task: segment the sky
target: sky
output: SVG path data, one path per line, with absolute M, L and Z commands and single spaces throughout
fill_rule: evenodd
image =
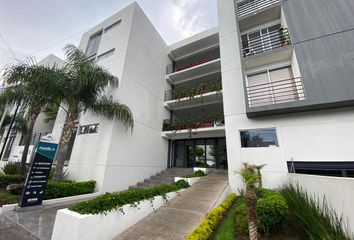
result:
M 71 43 L 78 45 L 82 34 L 116 12 L 133 2 L 133 0 L 16 0 L 0 0 L 0 72 L 7 63 L 14 62 L 14 58 L 18 59 L 22 59 L 28 56 L 34 56 L 37 62 L 52 53 L 64 59 L 63 48 L 66 44 Z M 136 0 L 168 45 L 180 40 L 217 25 L 217 11 L 216 0 Z

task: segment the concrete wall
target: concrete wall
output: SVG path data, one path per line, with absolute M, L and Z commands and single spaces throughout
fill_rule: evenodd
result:
M 294 183 L 294 185 L 298 184 L 301 188 L 307 192 L 313 199 L 318 199 L 321 204 L 325 196 L 328 206 L 332 209 L 337 213 L 339 217 L 343 215 L 343 222 L 344 220 L 343 228 L 350 234 L 354 234 L 354 218 L 353 214 L 354 208 L 353 202 L 354 194 L 354 187 L 353 189 L 354 182 L 354 178 L 344 178 L 330 177 L 309 175 L 293 174 L 289 174 L 288 177 L 290 182 Z
M 119 87 L 108 89 L 107 94 L 127 105 L 133 112 L 135 124 L 133 132 L 126 131 L 120 122 L 107 120 L 103 117 L 98 117 L 88 113 L 81 116 L 80 125 L 99 123 L 99 129 L 97 134 L 77 135 L 69 165 L 69 177 L 77 180 L 92 179 L 97 180 L 97 189 L 101 191 L 115 191 L 122 190 L 166 168 L 167 164 L 167 141 L 161 138 L 162 120 L 169 115 L 163 108 L 163 95 L 167 85 L 165 78 L 165 66 L 171 62 L 167 56 L 167 47 L 153 26 L 136 3 L 134 3 L 98 25 L 83 36 L 80 46 L 85 50 L 90 35 L 118 20 L 123 20 L 115 30 L 111 30 L 107 35 L 103 33 L 98 51 L 98 55 L 115 47 L 115 54 L 108 58 L 97 63 L 104 67 L 119 78 Z

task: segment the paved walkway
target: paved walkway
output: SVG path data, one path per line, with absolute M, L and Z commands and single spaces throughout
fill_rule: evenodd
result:
M 155 212 L 150 215 L 115 238 L 114 240 L 181 240 L 186 238 L 186 236 L 198 226 L 209 211 L 213 209 L 219 197 L 224 190 L 228 183 L 227 175 L 227 171 L 216 171 L 209 174 L 190 188 L 184 191 Z
M 44 206 L 40 208 L 27 211 L 20 212 L 12 211 L 5 212 L 0 215 L 0 240 L 50 240 L 51 238 L 53 228 L 57 210 L 69 207 L 74 203 L 49 206 Z

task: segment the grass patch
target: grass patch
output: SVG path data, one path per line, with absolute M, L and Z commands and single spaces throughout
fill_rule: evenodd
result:
M 236 213 L 235 208 L 237 203 L 235 204 L 233 204 L 226 215 L 225 216 L 223 220 L 217 228 L 216 231 L 214 238 L 214 240 L 225 240 L 230 239 L 230 240 L 234 239 L 235 235 L 236 224 L 235 221 Z
M 7 192 L 3 189 L 0 189 L 0 208 L 3 205 L 17 203 L 19 201 L 20 195 L 17 195 L 11 194 Z

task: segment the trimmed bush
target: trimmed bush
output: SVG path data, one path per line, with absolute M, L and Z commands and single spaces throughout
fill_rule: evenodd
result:
M 217 226 L 225 214 L 227 210 L 231 207 L 233 203 L 236 199 L 237 198 L 236 194 L 232 194 L 227 197 L 227 198 L 222 204 L 210 212 L 208 215 L 199 226 L 199 227 L 192 232 L 187 238 L 187 240 L 206 240 L 211 238 Z
M 260 222 L 264 227 L 264 229 L 267 233 L 271 230 L 275 230 L 276 226 L 283 222 L 283 221 L 289 213 L 288 210 L 288 206 L 286 201 L 284 197 L 282 197 L 279 193 L 275 192 L 271 193 L 271 195 L 268 191 L 267 193 L 263 195 L 263 198 L 259 199 L 257 204 L 256 213 L 257 211 L 257 216 Z
M 25 182 L 25 176 L 19 175 L 14 175 L 0 174 L 0 188 L 6 188 L 8 185 L 12 184 L 16 184 L 20 183 Z
M 4 174 L 11 175 L 20 175 L 20 163 L 18 162 L 7 162 L 5 166 L 1 168 L 4 173 Z
M 93 192 L 95 188 L 95 181 L 76 182 L 68 181 L 63 181 L 57 182 L 49 181 L 45 190 L 44 197 L 45 200 L 73 196 L 85 194 L 94 193 Z
M 191 178 L 198 177 L 202 177 L 206 175 L 203 171 L 199 170 L 197 171 L 196 171 L 192 174 L 184 176 L 182 177 L 185 178 Z
M 157 196 L 161 196 L 165 198 L 167 193 L 177 191 L 189 187 L 189 184 L 183 180 L 170 184 L 166 185 L 161 185 L 148 189 L 136 189 L 128 190 L 117 193 L 107 193 L 91 200 L 85 201 L 77 204 L 68 209 L 72 211 L 82 214 L 105 214 L 108 212 L 121 209 L 122 206 L 127 204 L 136 205 L 143 200 L 152 199 Z
M 258 199 L 266 197 L 272 195 L 279 195 L 278 192 L 277 192 L 273 190 L 262 188 L 257 188 L 256 190 L 256 194 Z

